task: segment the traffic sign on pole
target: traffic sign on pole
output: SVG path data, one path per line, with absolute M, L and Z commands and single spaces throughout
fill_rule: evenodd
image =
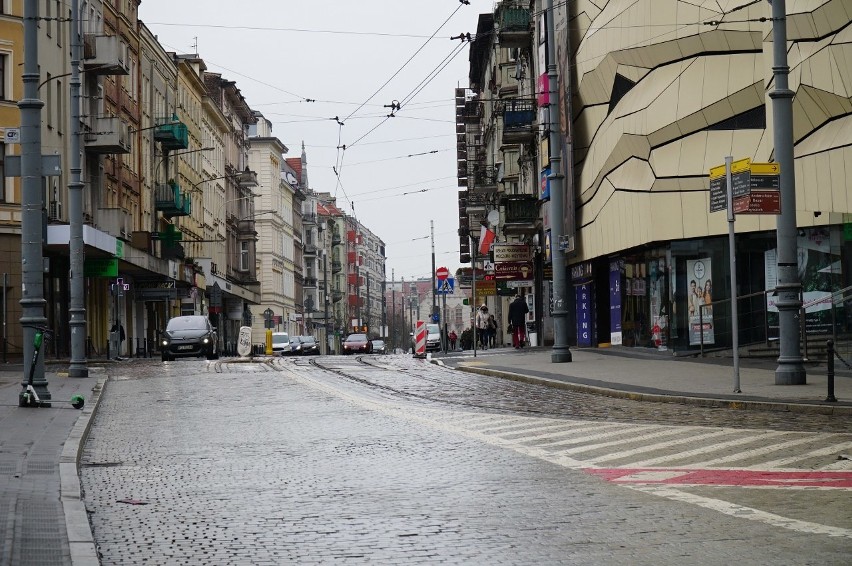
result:
M 438 281 L 436 287 L 436 293 L 441 294 L 454 294 L 454 278 L 446 278 L 446 279 Z
M 449 276 L 449 272 L 448 268 L 444 267 L 439 267 L 436 271 L 436 278 L 440 281 L 446 280 Z

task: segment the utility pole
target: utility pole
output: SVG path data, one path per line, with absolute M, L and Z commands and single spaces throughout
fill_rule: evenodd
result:
M 806 374 L 800 348 L 800 333 L 797 321 L 801 307 L 801 282 L 798 277 L 796 208 L 792 111 L 792 100 L 795 93 L 788 88 L 789 69 L 787 57 L 786 0 L 773 0 L 771 4 L 773 27 L 773 61 L 774 89 L 768 94 L 772 101 L 775 160 L 780 164 L 781 172 L 779 181 L 780 185 L 781 212 L 777 221 L 777 305 L 779 316 L 779 356 L 775 376 L 775 385 L 801 385 L 806 383 Z
M 39 398 L 45 402 L 51 399 L 44 373 L 44 355 L 33 361 L 36 327 L 46 325 L 43 279 L 44 275 L 42 197 L 41 110 L 44 104 L 38 97 L 39 72 L 38 55 L 38 0 L 25 0 L 23 24 L 24 34 L 23 97 L 18 103 L 21 116 L 21 175 L 22 179 L 21 216 L 22 294 L 20 302 L 22 309 L 21 323 L 22 327 L 24 372 L 22 385 L 25 390 L 31 371 L 33 376 L 32 384 Z
M 69 369 L 69 377 L 88 377 L 88 371 L 85 352 L 85 341 L 87 325 L 85 303 L 85 276 L 84 272 L 85 258 L 85 246 L 83 236 L 83 192 L 80 133 L 80 96 L 81 82 L 79 69 L 82 49 L 80 30 L 79 0 L 71 0 L 71 69 L 70 90 L 71 98 L 69 212 L 70 297 L 69 316 L 71 355 Z
M 392 326 L 390 336 L 391 338 L 390 343 L 391 351 L 395 353 L 397 335 L 396 314 L 395 289 L 395 272 L 392 267 L 392 307 L 391 320 Z
M 555 33 L 553 0 L 546 0 L 547 50 L 549 144 L 549 158 L 551 173 L 549 177 L 551 200 L 551 254 L 553 270 L 553 297 L 554 343 L 551 356 L 552 363 L 572 362 L 572 355 L 568 346 L 567 293 L 567 274 L 562 244 L 564 229 L 563 213 L 565 197 L 560 163 L 562 150 L 560 134 L 557 127 L 560 122 L 559 117 L 557 70 L 555 50 Z M 570 92 L 565 95 L 570 97 Z
M 406 310 L 407 306 L 405 288 L 405 280 L 402 276 L 401 285 L 401 300 L 402 298 L 401 311 L 402 325 L 400 347 L 407 351 L 407 347 L 406 345 L 408 340 L 406 332 Z
M 328 283 L 327 260 L 327 252 L 324 248 L 323 253 L 323 263 L 324 285 L 324 292 L 323 296 L 324 308 L 324 330 L 326 355 L 328 354 L 330 349 L 329 330 L 329 292 Z
M 434 221 L 430 219 L 431 247 L 431 270 L 432 274 L 431 278 L 432 286 L 432 309 L 430 313 L 430 320 L 436 312 L 436 259 L 435 254 L 434 231 Z

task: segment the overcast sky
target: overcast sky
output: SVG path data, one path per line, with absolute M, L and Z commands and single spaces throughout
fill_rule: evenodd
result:
M 468 6 L 457 0 L 242 0 L 142 0 L 139 16 L 169 51 L 200 54 L 209 70 L 236 82 L 251 107 L 273 122 L 273 132 L 289 149 L 288 157 L 299 157 L 303 141 L 307 150 L 310 186 L 316 191 L 336 194 L 339 206 L 356 217 L 386 243 L 387 277 L 428 277 L 431 273 L 430 221 L 434 221 L 436 264 L 454 271 L 458 266 L 458 221 L 453 88 L 467 86 L 469 44 L 448 38 L 476 30 L 478 14 L 492 11 L 493 0 L 471 0 Z M 395 100 L 403 106 L 389 118 Z

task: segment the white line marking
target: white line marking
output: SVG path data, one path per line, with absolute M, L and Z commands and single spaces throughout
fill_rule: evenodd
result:
M 809 435 L 805 437 L 767 445 L 760 448 L 751 449 L 746 451 L 702 462 L 690 464 L 690 467 L 706 467 L 733 462 L 740 460 L 747 460 L 783 449 L 802 444 L 813 443 L 815 440 L 813 436 Z M 825 435 L 829 437 L 834 435 Z
M 852 538 L 852 530 L 793 519 L 728 502 L 696 495 L 668 487 L 645 485 L 627 485 L 626 487 L 668 499 L 688 503 L 716 511 L 731 516 L 763 523 L 799 532 L 839 537 Z
M 728 429 L 723 429 L 676 440 L 658 443 L 641 447 L 634 449 L 625 451 L 595 459 L 596 463 L 621 460 L 627 457 L 671 448 L 679 445 L 686 444 L 726 435 L 737 434 L 739 431 Z M 641 467 L 642 463 L 631 463 L 631 466 L 637 467 Z
M 815 457 L 828 456 L 840 453 L 845 449 L 852 447 L 852 442 L 845 442 L 837 444 L 794 456 L 775 460 L 763 463 L 761 468 L 766 467 L 768 469 L 783 467 L 791 463 L 804 460 Z

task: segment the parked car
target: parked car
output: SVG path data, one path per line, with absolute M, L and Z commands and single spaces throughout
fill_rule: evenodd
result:
M 371 341 L 372 343 L 372 347 L 373 353 L 378 354 L 387 354 L 387 349 L 386 345 L 384 341 L 380 339 L 376 339 Z
M 290 352 L 290 338 L 287 332 L 272 332 L 272 345 L 273 355 L 284 355 Z
M 441 332 L 439 324 L 427 324 L 427 333 L 426 350 L 427 352 L 434 351 L 440 351 L 442 347 L 441 344 Z
M 441 332 L 439 324 L 429 323 L 426 326 L 427 335 L 426 340 L 426 346 L 425 351 L 428 352 L 440 351 L 442 349 L 441 340 Z M 411 334 L 411 353 L 416 353 L 416 337 L 414 331 Z
M 320 353 L 318 344 L 313 336 L 300 336 L 299 338 L 301 342 L 301 355 L 319 355 Z
M 291 336 L 289 340 L 290 350 L 287 354 L 292 355 L 300 355 L 302 352 L 302 342 L 299 336 Z
M 162 361 L 171 361 L 178 357 L 197 357 L 206 356 L 208 360 L 218 359 L 219 355 L 218 335 L 207 316 L 197 315 L 175 317 L 169 320 L 162 336 L 160 345 Z
M 350 334 L 344 341 L 342 346 L 343 354 L 364 353 L 372 353 L 372 344 L 366 334 L 361 334 L 358 333 L 354 334 Z

